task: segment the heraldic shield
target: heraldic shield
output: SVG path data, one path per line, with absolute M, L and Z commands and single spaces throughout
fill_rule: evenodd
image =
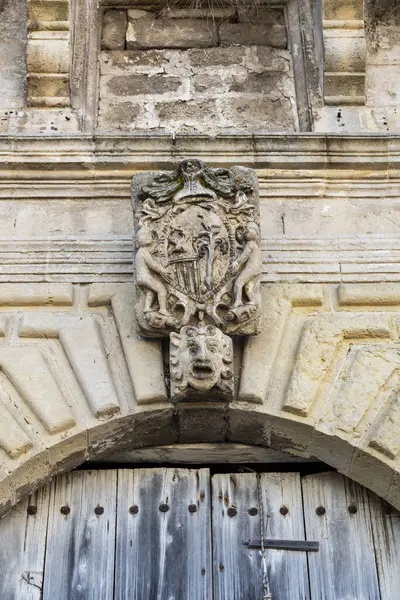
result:
M 254 171 L 241 167 L 226 169 L 212 169 L 205 166 L 199 159 L 183 160 L 176 170 L 170 172 L 137 174 L 133 180 L 132 193 L 135 221 L 136 240 L 135 247 L 136 315 L 140 334 L 147 337 L 162 337 L 180 331 L 182 327 L 204 325 L 217 326 L 224 334 L 249 335 L 258 333 L 260 317 L 260 284 L 261 262 L 258 185 Z

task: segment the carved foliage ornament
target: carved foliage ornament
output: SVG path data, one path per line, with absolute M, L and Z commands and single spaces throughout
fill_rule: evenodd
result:
M 132 196 L 135 215 L 136 242 L 135 267 L 137 297 L 136 314 L 140 334 L 146 337 L 162 337 L 171 334 L 171 393 L 173 399 L 213 390 L 217 396 L 227 398 L 232 395 L 231 364 L 233 359 L 232 342 L 227 335 L 253 335 L 259 332 L 261 310 L 260 289 L 261 260 L 258 192 L 257 179 L 254 171 L 241 167 L 226 169 L 210 169 L 197 159 L 183 160 L 176 170 L 170 172 L 138 174 L 133 180 Z M 192 365 L 188 357 L 196 355 L 201 358 Z M 204 365 L 200 364 L 207 353 Z

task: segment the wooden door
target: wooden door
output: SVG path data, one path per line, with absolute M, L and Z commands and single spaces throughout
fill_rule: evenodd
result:
M 210 475 L 209 469 L 173 469 L 135 469 L 78 471 L 63 475 L 19 505 L 0 522 L 0 600 L 264 600 L 263 573 L 260 549 L 247 547 L 247 540 L 261 538 L 262 518 L 266 538 L 319 542 L 319 552 L 297 552 L 280 549 L 267 549 L 266 569 L 272 600 L 398 600 L 400 585 L 399 565 L 400 553 L 400 515 L 367 490 L 334 472 L 302 477 L 297 473 L 234 473 Z

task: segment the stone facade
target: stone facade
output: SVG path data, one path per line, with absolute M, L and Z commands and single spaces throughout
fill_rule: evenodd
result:
M 397 136 L 399 37 L 399 13 L 393 3 L 380 1 L 311 3 L 307 0 L 271 1 L 256 19 L 226 7 L 213 13 L 183 5 L 155 14 L 146 3 L 48 0 L 25 2 L 2 0 L 0 76 L 2 87 L 0 129 L 0 509 L 2 513 L 58 473 L 121 450 L 180 444 L 247 444 L 323 460 L 400 508 L 400 460 L 398 399 L 400 286 L 400 148 Z M 144 172 L 173 171 L 183 159 L 199 160 L 223 172 L 238 166 L 255 170 L 259 182 L 262 309 L 261 335 L 216 339 L 223 359 L 214 365 L 219 378 L 205 382 L 222 392 L 215 402 L 181 402 L 182 394 L 200 384 L 187 376 L 190 365 L 186 354 L 192 331 L 174 331 L 171 348 L 160 339 L 140 337 L 135 316 L 134 217 L 131 204 L 131 180 Z M 203 341 L 216 333 L 196 326 Z
M 160 14 L 149 10 L 108 9 L 103 16 L 102 50 L 100 60 L 99 115 L 98 127 L 100 131 L 121 130 L 157 130 L 171 133 L 193 131 L 215 135 L 224 130 L 262 131 L 266 128 L 277 131 L 294 131 L 297 127 L 296 104 L 291 54 L 287 47 L 287 35 L 283 12 L 271 9 L 256 15 L 242 15 L 229 8 L 214 14 L 204 9 L 166 10 Z

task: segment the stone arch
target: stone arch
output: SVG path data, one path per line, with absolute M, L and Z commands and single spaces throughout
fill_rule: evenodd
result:
M 182 443 L 238 443 L 270 448 L 305 457 L 315 456 L 379 495 L 400 509 L 400 474 L 398 429 L 400 421 L 400 410 L 397 404 L 400 366 L 400 286 L 381 284 L 377 295 L 375 286 L 369 284 L 335 286 L 278 284 L 264 287 L 264 321 L 262 334 L 247 341 L 241 359 L 241 371 L 236 400 L 230 404 L 208 402 L 173 406 L 169 401 L 164 376 L 161 343 L 137 339 L 133 314 L 133 289 L 130 284 L 84 285 L 56 284 L 2 285 L 0 324 L 0 502 L 2 514 L 56 474 L 72 469 L 85 461 L 127 449 Z

